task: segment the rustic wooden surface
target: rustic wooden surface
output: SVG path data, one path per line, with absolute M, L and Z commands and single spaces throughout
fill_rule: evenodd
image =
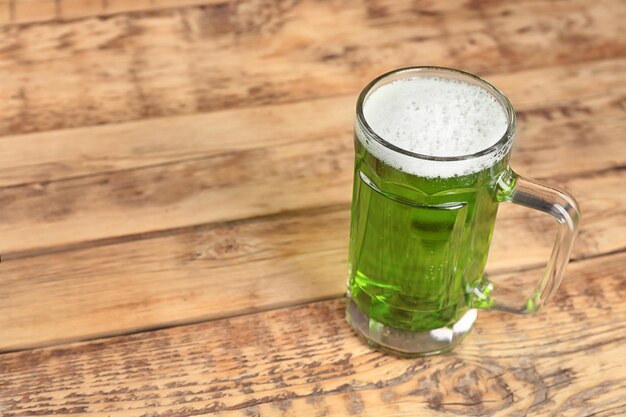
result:
M 255 416 L 434 416 L 463 414 L 505 416 L 626 416 L 626 197 L 623 191 L 626 180 L 626 4 L 621 0 L 559 1 L 522 0 L 514 2 L 456 0 L 443 2 L 379 0 L 320 1 L 257 0 L 0 0 L 0 298 L 0 413 L 1 417 L 38 415 L 183 416 L 203 414 Z M 352 126 L 355 95 L 370 78 L 395 67 L 421 64 L 452 66 L 479 73 L 501 88 L 518 108 L 519 132 L 512 163 L 516 171 L 568 189 L 578 198 L 584 214 L 583 225 L 564 284 L 551 304 L 533 318 L 482 311 L 476 331 L 452 355 L 404 361 L 371 351 L 356 339 L 342 319 L 352 165 Z M 505 205 L 500 211 L 488 269 L 494 281 L 530 282 L 536 279 L 552 242 L 554 225 L 543 216 Z
M 625 253 L 574 262 L 565 285 L 544 314 L 523 319 L 500 313 L 483 313 L 474 332 L 453 355 L 403 361 L 371 350 L 354 337 L 343 319 L 344 301 L 337 299 L 164 330 L 59 347 L 6 354 L 1 362 L 4 416 L 72 414 L 180 416 L 216 413 L 221 416 L 338 416 L 347 415 L 432 416 L 461 414 L 503 416 L 622 416 L 626 411 L 624 345 L 626 333 Z M 523 273 L 535 277 L 541 270 L 533 269 Z

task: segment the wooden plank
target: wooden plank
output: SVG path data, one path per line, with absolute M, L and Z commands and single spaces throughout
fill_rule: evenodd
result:
M 57 18 L 59 10 L 57 6 L 57 2 L 54 0 L 13 0 L 11 8 L 12 6 L 13 17 L 12 22 L 33 22 Z
M 0 24 L 3 24 L 10 21 L 12 18 L 12 14 L 13 12 L 10 0 L 0 0 Z
M 0 8 L 13 9 L 13 13 L 0 14 L 0 24 L 19 24 L 50 21 L 52 20 L 59 21 L 98 16 L 106 16 L 123 13 L 142 11 L 148 11 L 197 5 L 224 4 L 229 2 L 224 0 L 2 0 L 0 4 Z
M 353 121 L 356 96 L 351 94 L 334 98 L 192 115 L 152 119 L 94 128 L 90 127 L 5 137 L 0 140 L 0 186 L 37 182 L 47 182 L 59 179 L 142 167 L 254 148 L 307 140 L 328 136 L 349 137 Z M 560 135 L 574 136 L 572 132 L 561 130 L 564 123 L 581 124 L 581 131 L 595 130 L 588 134 L 603 137 L 603 132 L 596 132 L 596 125 L 612 123 L 623 114 L 621 106 L 626 95 L 626 58 L 573 65 L 567 65 L 492 75 L 488 78 L 509 96 L 518 110 L 518 142 L 539 141 L 544 137 Z M 587 170 L 598 169 L 598 163 L 621 153 L 612 148 L 586 159 L 594 166 L 585 166 Z M 569 152 L 600 150 L 595 146 L 591 149 L 577 146 Z M 619 141 L 609 141 L 606 146 L 620 145 Z M 552 152 L 545 152 L 546 157 L 553 157 Z
M 21 9 L 31 9 L 30 13 L 8 13 L 4 19 L 0 20 L 0 24 L 22 24 L 27 23 L 65 20 L 97 16 L 101 17 L 124 13 L 146 11 L 152 11 L 171 8 L 178 8 L 197 5 L 201 6 L 214 5 L 221 5 L 225 7 L 232 7 L 230 0 L 1 0 L 0 5 L 6 3 L 6 8 Z M 411 10 L 410 5 L 402 5 L 403 10 L 422 15 L 434 17 L 438 14 L 448 13 L 460 8 L 475 8 L 482 9 L 486 6 L 492 6 L 491 2 L 473 3 L 469 1 L 455 1 L 448 4 L 434 6 L 426 4 L 420 5 L 419 10 Z M 377 18 L 386 18 L 386 10 L 397 6 L 396 2 L 378 0 L 367 5 L 369 14 L 378 14 Z M 559 5 L 555 5 L 542 8 L 546 11 L 552 11 L 559 10 Z M 257 8 L 255 4 L 238 7 L 245 9 L 250 7 Z M 275 7 L 270 2 L 266 6 Z
M 0 329 L 0 351 L 50 344 L 191 322 L 338 296 L 345 290 L 349 213 L 346 204 L 284 215 L 218 225 L 211 225 L 180 230 L 173 234 L 157 234 L 126 242 L 105 241 L 93 246 L 40 256 L 17 259 L 3 258 L 0 292 L 0 316 L 11 318 Z M 583 227 L 573 255 L 578 259 L 626 249 L 626 212 L 620 209 L 626 204 L 624 193 L 614 193 L 626 180 L 624 169 L 557 181 L 579 197 L 584 213 Z M 538 216 L 527 210 L 511 210 L 504 204 L 499 214 L 488 270 L 492 272 L 523 269 L 545 263 L 553 243 L 555 226 L 547 216 Z
M 116 122 L 278 102 L 290 102 L 334 94 L 355 94 L 369 79 L 394 67 L 421 64 L 452 66 L 480 73 L 494 73 L 623 56 L 626 45 L 623 35 L 626 8 L 621 0 L 551 3 L 520 1 L 514 7 L 497 2 L 437 2 L 426 10 L 415 10 L 412 2 L 395 2 L 392 8 L 375 2 L 345 1 L 339 5 L 309 0 L 270 8 L 266 2 L 253 2 L 240 6 L 231 3 L 95 18 L 0 28 L 0 79 L 4 80 L 0 94 L 0 134 L 20 133 Z
M 260 113 L 250 113 L 238 124 L 228 124 L 242 115 L 219 116 L 224 123 L 218 132 L 232 133 L 234 151 L 228 151 L 229 141 L 210 137 L 205 141 L 222 145 L 199 145 L 208 155 L 194 155 L 195 145 L 205 140 L 202 134 L 195 135 L 178 149 L 169 145 L 163 147 L 159 144 L 169 140 L 176 144 L 176 129 L 164 129 L 164 136 L 152 141 L 154 145 L 146 160 L 177 157 L 174 161 L 131 169 L 0 188 L 0 199 L 5 213 L 0 218 L 0 253 L 7 257 L 17 254 L 42 253 L 58 247 L 200 224 L 234 220 L 326 205 L 346 204 L 350 201 L 353 163 L 350 99 L 339 98 L 332 101 L 299 104 L 274 111 L 275 116 L 257 125 L 252 117 Z M 615 89 L 616 97 L 609 92 L 598 99 L 587 99 L 584 104 L 579 103 L 528 113 L 526 129 L 512 165 L 522 173 L 537 177 L 566 175 L 584 170 L 597 170 L 626 164 L 620 137 L 626 123 L 622 106 L 624 93 Z M 106 165 L 110 159 L 101 155 L 102 147 L 93 152 L 78 145 L 69 158 L 82 154 L 95 161 L 89 166 Z M 63 150 L 58 147 L 59 155 L 53 154 L 49 171 L 63 165 Z M 140 160 L 149 143 L 144 142 L 131 150 L 136 160 Z M 113 145 L 127 140 L 132 144 L 133 132 L 125 140 L 123 134 L 112 140 Z M 260 140 L 244 139 L 255 136 L 258 130 Z M 276 137 L 263 146 L 263 141 L 272 136 Z M 70 148 L 72 141 L 60 140 Z M 576 111 L 581 105 L 585 110 L 580 113 Z
M 105 9 L 102 8 L 108 3 L 106 2 L 95 0 L 60 0 L 59 5 L 60 12 L 58 16 L 55 17 L 51 16 L 47 20 L 51 20 L 55 18 L 60 19 L 73 19 L 91 16 L 101 16 L 105 14 Z M 22 23 L 18 21 L 12 23 Z
M 352 334 L 343 317 L 343 299 L 182 327 L 60 347 L 0 355 L 2 407 L 5 416 L 69 414 L 123 416 L 186 416 L 209 414 L 224 416 L 388 416 L 411 415 L 568 416 L 572 415 L 619 416 L 626 412 L 626 372 L 624 334 L 626 318 L 625 253 L 577 262 L 571 266 L 570 275 L 555 300 L 537 316 L 523 317 L 497 313 L 481 313 L 475 330 L 453 354 L 404 361 L 371 350 Z M 540 273 L 533 269 L 528 275 Z
M 235 152 L 308 141 L 329 136 L 350 140 L 353 123 L 355 98 L 350 95 L 338 98 L 315 100 L 304 102 L 216 112 L 206 114 L 161 118 L 107 126 L 83 128 L 4 137 L 0 139 L 0 185 L 5 186 L 27 183 L 48 182 L 66 178 L 87 176 L 104 172 L 126 171 L 137 168 L 149 167 L 192 159 L 222 155 Z

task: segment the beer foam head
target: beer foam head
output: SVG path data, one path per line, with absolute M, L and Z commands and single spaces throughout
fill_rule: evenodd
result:
M 369 94 L 363 105 L 363 114 L 368 125 L 380 137 L 399 148 L 423 155 L 438 157 L 454 157 L 472 154 L 488 148 L 498 142 L 506 132 L 508 125 L 507 115 L 501 103 L 490 93 L 480 86 L 461 81 L 429 76 L 416 76 L 397 80 L 381 86 Z M 464 160 L 446 161 L 436 161 L 411 157 L 388 148 L 370 138 L 357 125 L 357 136 L 368 151 L 385 163 L 393 167 L 415 175 L 430 177 L 450 177 L 474 173 L 495 164 L 508 152 L 508 148 L 479 157 Z

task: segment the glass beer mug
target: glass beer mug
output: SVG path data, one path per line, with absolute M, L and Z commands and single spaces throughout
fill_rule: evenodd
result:
M 567 193 L 520 176 L 511 170 L 508 163 L 515 132 L 515 112 L 509 100 L 491 84 L 473 75 L 458 70 L 436 67 L 413 67 L 393 71 L 379 77 L 366 86 L 358 98 L 355 128 L 355 166 L 350 239 L 347 320 L 359 336 L 376 348 L 402 356 L 428 355 L 448 351 L 455 347 L 472 328 L 479 307 L 523 314 L 536 312 L 553 294 L 561 282 L 581 216 L 577 204 Z M 491 282 L 483 275 L 498 206 L 502 202 L 509 202 L 551 214 L 558 222 L 557 238 L 545 271 L 528 299 L 509 297 L 513 291 Z

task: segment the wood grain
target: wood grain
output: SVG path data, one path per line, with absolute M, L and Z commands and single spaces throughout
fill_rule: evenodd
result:
M 338 296 L 345 291 L 349 213 L 347 204 L 222 224 L 198 226 L 137 237 L 130 241 L 108 240 L 67 248 L 41 256 L 5 257 L 3 261 L 3 284 L 0 288 L 0 315 L 11 318 L 0 329 L 0 351 L 17 349 L 204 320 Z M 626 249 L 626 228 L 625 195 L 615 192 L 626 180 L 626 170 L 620 169 L 557 181 L 579 197 L 585 217 L 573 257 L 582 259 Z M 548 216 L 503 205 L 499 214 L 488 267 L 489 272 L 517 271 L 545 263 L 553 244 L 555 227 Z
M 626 4 L 619 0 L 547 1 L 519 0 L 515 4 L 494 1 L 298 0 L 0 0 L 0 254 L 0 417 L 67 415 L 146 416 L 452 416 L 626 416 L 626 303 L 626 198 L 621 191 L 626 180 L 626 154 L 622 136 L 626 128 Z M 476 330 L 454 354 L 404 361 L 372 351 L 356 339 L 342 318 L 353 154 L 351 141 L 355 94 L 371 78 L 394 67 L 423 64 L 452 66 L 484 75 L 510 97 L 518 111 L 518 137 L 512 163 L 518 172 L 567 189 L 581 201 L 584 223 L 563 285 L 542 313 L 530 318 L 483 311 Z M 538 278 L 553 237 L 550 217 L 502 204 L 488 267 L 491 280 L 527 289 Z M 52 343 L 64 346 L 31 349 Z
M 0 406 L 5 417 L 62 414 L 125 416 L 188 416 L 208 413 L 223 416 L 397 416 L 401 415 L 562 416 L 586 415 L 619 416 L 626 412 L 626 371 L 624 337 L 626 283 L 626 253 L 576 262 L 556 299 L 537 316 L 524 317 L 495 313 L 481 313 L 474 333 L 452 354 L 405 361 L 372 351 L 354 336 L 343 319 L 343 300 L 335 300 L 212 322 L 86 343 L 1 355 Z M 539 274 L 538 269 L 526 273 Z
M 626 9 L 622 0 L 600 0 L 551 4 L 535 1 L 517 1 L 514 6 L 505 3 L 472 1 L 426 3 L 373 1 L 316 2 L 312 0 L 275 2 L 260 0 L 247 2 L 229 2 L 182 8 L 58 22 L 0 27 L 0 76 L 4 88 L 0 90 L 0 134 L 21 133 L 108 123 L 271 103 L 289 102 L 337 94 L 354 94 L 371 78 L 394 67 L 422 64 L 452 66 L 483 74 L 503 72 L 624 56 L 626 45 L 623 35 Z

